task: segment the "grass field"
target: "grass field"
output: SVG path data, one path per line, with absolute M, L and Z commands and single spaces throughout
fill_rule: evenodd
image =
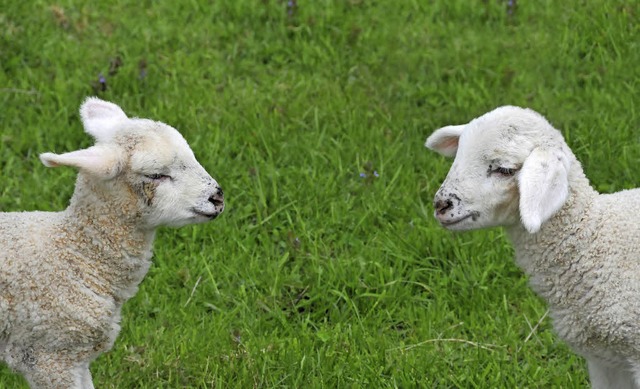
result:
M 201 162 L 225 190 L 227 206 L 222 216 L 210 224 L 159 231 L 153 265 L 138 294 L 124 306 L 122 331 L 112 351 L 91 364 L 96 387 L 105 388 L 295 388 L 426 387 L 477 388 L 579 388 L 588 384 L 584 362 L 555 337 L 543 303 L 528 288 L 526 279 L 512 261 L 513 252 L 501 229 L 455 234 L 442 230 L 433 217 L 432 199 L 451 163 L 424 148 L 424 140 L 436 127 L 465 122 L 502 104 L 526 105 L 544 114 L 565 136 L 597 189 L 606 192 L 639 186 L 640 134 L 640 11 L 636 1 L 532 1 L 456 0 L 412 1 L 353 0 L 281 1 L 272 0 L 166 1 L 57 2 L 0 0 L 0 211 L 63 210 L 72 192 L 76 173 L 71 169 L 46 169 L 36 156 L 45 151 L 64 152 L 91 145 L 91 138 L 84 133 L 76 110 L 85 97 L 93 94 L 121 105 L 127 114 L 164 121 L 181 130 Z M 26 388 L 24 380 L 0 365 L 0 388 Z

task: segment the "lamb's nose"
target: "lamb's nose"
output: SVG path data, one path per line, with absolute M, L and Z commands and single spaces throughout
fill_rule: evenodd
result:
M 450 199 L 444 200 L 440 199 L 435 201 L 434 206 L 437 214 L 442 215 L 452 208 L 453 208 L 453 203 Z
M 223 192 L 221 188 L 218 188 L 216 192 L 217 193 L 215 193 L 209 197 L 208 201 L 212 203 L 214 206 L 218 207 L 222 207 L 224 204 L 224 196 Z

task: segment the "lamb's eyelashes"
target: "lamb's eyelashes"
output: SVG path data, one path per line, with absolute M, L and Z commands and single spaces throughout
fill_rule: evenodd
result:
M 506 177 L 512 177 L 517 171 L 517 169 L 513 168 L 501 167 L 499 167 L 492 170 L 492 173 L 499 176 Z
M 172 178 L 171 176 L 167 174 L 157 173 L 154 173 L 150 174 L 143 174 L 144 177 L 150 180 L 160 182 L 158 181 L 167 180 L 172 180 Z

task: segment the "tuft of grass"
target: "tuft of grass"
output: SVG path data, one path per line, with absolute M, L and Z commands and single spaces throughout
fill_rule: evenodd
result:
M 565 136 L 597 189 L 606 192 L 637 186 L 635 163 L 640 157 L 640 113 L 635 106 L 640 77 L 639 15 L 633 1 L 517 2 L 515 9 L 505 1 L 314 1 L 254 0 L 169 2 L 139 2 L 120 0 L 91 4 L 70 0 L 51 4 L 42 1 L 6 2 L 0 8 L 0 211 L 63 210 L 72 192 L 75 173 L 70 169 L 47 170 L 36 157 L 44 151 L 65 152 L 92 144 L 82 129 L 76 109 L 88 94 L 116 102 L 130 115 L 164 121 L 181 130 L 201 162 L 224 188 L 228 208 L 214 223 L 158 232 L 153 266 L 136 296 L 124 306 L 121 332 L 112 351 L 98 358 L 91 367 L 96 386 L 105 388 L 306 387 L 585 387 L 587 380 L 583 361 L 555 337 L 543 303 L 530 290 L 500 229 L 455 235 L 442 230 L 432 218 L 431 200 L 451 163 L 423 149 L 424 138 L 439 126 L 465 122 L 502 104 L 526 105 L 544 114 Z M 26 387 L 24 380 L 0 366 L 0 387 Z

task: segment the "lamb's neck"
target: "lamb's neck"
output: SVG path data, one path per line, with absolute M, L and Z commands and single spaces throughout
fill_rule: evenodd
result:
M 570 174 L 571 187 L 567 201 L 558 212 L 543 224 L 539 232 L 531 234 L 520 224 L 507 228 L 507 232 L 515 248 L 517 263 L 529 277 L 534 290 L 552 304 L 565 283 L 565 278 L 573 273 L 566 271 L 581 258 L 575 254 L 587 249 L 583 247 L 590 244 L 595 233 L 594 228 L 596 223 L 589 223 L 588 218 L 598 217 L 592 214 L 591 209 L 598 194 L 590 185 L 581 168 L 577 166 Z
M 139 216 L 135 204 L 126 196 L 111 193 L 103 188 L 92 187 L 91 181 L 79 176 L 75 191 L 64 217 L 64 240 L 68 250 L 74 251 L 73 256 L 79 263 L 84 272 L 81 276 L 84 280 L 96 293 L 110 295 L 120 304 L 132 296 L 149 268 L 155 231 L 140 228 Z

